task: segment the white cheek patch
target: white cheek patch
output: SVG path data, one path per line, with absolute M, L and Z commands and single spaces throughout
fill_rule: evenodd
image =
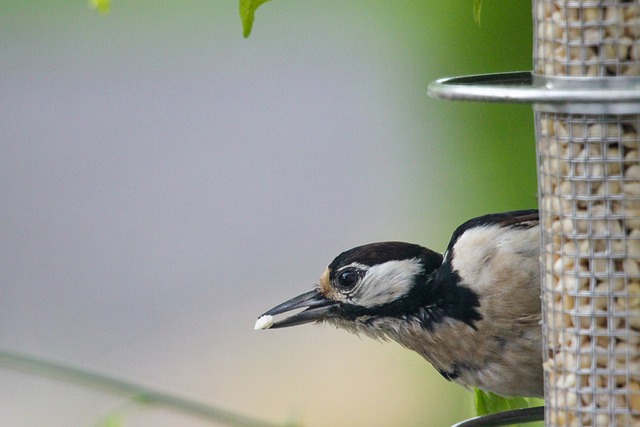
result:
M 386 304 L 395 301 L 408 293 L 414 284 L 415 276 L 423 271 L 421 263 L 415 258 L 407 260 L 398 260 L 390 261 L 370 267 L 365 276 L 362 282 L 351 296 L 351 302 L 368 308 Z

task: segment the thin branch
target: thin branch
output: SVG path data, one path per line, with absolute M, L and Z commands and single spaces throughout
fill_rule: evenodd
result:
M 295 424 L 276 424 L 234 413 L 183 397 L 108 375 L 20 353 L 0 349 L 0 367 L 23 371 L 89 387 L 128 397 L 139 403 L 160 405 L 191 416 L 214 422 L 236 427 L 272 427 L 291 426 Z

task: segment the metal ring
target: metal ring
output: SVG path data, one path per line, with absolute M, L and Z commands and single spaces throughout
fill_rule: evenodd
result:
M 544 420 L 544 406 L 539 406 L 539 407 L 511 410 L 472 418 L 455 424 L 450 427 L 494 427 L 534 422 Z
M 563 78 L 535 76 L 529 71 L 492 74 L 476 75 L 439 79 L 429 85 L 428 93 L 431 97 L 454 100 L 466 100 L 488 102 L 527 103 L 534 104 L 536 110 L 564 113 L 595 114 L 640 114 L 640 77 L 578 78 Z

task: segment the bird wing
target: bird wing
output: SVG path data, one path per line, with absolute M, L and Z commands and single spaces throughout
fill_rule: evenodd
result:
M 503 227 L 526 228 L 531 228 L 539 225 L 539 214 L 537 209 L 522 210 L 491 214 L 485 215 L 468 220 L 457 228 L 454 232 L 447 248 L 447 252 L 451 250 L 458 239 L 464 232 L 472 228 L 479 227 L 486 225 L 498 225 Z

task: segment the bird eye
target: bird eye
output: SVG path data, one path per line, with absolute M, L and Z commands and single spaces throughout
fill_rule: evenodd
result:
M 338 283 L 339 287 L 343 290 L 351 290 L 358 282 L 360 278 L 360 271 L 354 268 L 350 268 L 343 271 L 339 274 L 338 279 Z

